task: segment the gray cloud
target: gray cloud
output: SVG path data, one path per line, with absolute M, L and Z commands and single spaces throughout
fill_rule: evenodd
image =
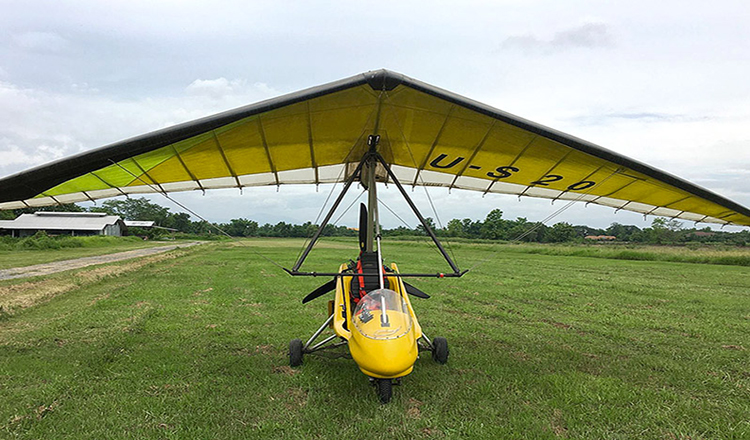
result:
M 626 119 L 646 120 L 653 121 L 668 121 L 678 119 L 683 119 L 685 115 L 676 115 L 664 113 L 648 112 L 635 112 L 631 113 L 625 112 L 620 113 L 610 113 L 603 116 L 607 118 Z
M 727 169 L 743 169 L 747 163 L 750 87 L 745 74 L 750 68 L 750 27 L 746 26 L 747 6 L 742 2 L 725 2 L 720 9 L 709 3 L 638 0 L 627 2 L 515 2 L 511 9 L 506 2 L 467 0 L 458 8 L 442 2 L 385 0 L 365 13 L 354 1 L 296 2 L 293 8 L 280 3 L 231 0 L 217 5 L 188 0 L 176 7 L 170 2 L 39 1 L 6 3 L 0 22 L 0 176 L 67 155 L 174 124 L 373 69 L 385 67 L 572 134 L 693 181 L 711 175 L 706 187 L 750 206 L 750 195 L 743 191 L 746 175 L 728 173 Z M 235 217 L 252 217 L 265 222 L 313 220 L 326 195 L 323 187 L 318 200 L 301 187 L 282 187 L 280 191 L 259 188 L 202 195 L 180 192 L 187 205 L 219 222 Z M 442 218 L 483 218 L 489 210 L 500 205 L 509 219 L 521 216 L 537 221 L 559 208 L 544 200 L 493 197 L 435 189 L 432 193 Z M 558 220 L 605 226 L 613 221 L 646 224 L 639 215 L 592 206 L 568 209 Z M 498 52 L 488 53 L 487 44 L 498 44 Z M 365 26 L 375 23 L 375 32 L 362 32 Z M 419 206 L 429 206 L 429 200 L 419 199 Z M 407 219 L 408 208 L 397 212 Z M 390 228 L 399 222 L 387 219 Z
M 187 86 L 185 90 L 189 94 L 195 96 L 204 96 L 215 100 L 222 99 L 232 96 L 256 93 L 262 95 L 269 96 L 280 95 L 281 93 L 264 83 L 257 83 L 249 85 L 246 80 L 237 79 L 229 80 L 223 77 L 207 80 L 201 79 L 197 79 Z
M 613 39 L 606 24 L 602 23 L 587 23 L 578 27 L 556 33 L 549 43 L 553 46 L 562 48 L 573 47 L 589 48 L 604 47 L 613 45 Z
M 4 123 L 0 125 L 0 175 L 4 176 L 72 154 L 168 126 L 198 118 L 272 97 L 281 93 L 264 84 L 248 84 L 242 80 L 230 80 L 220 78 L 215 80 L 196 80 L 184 88 L 183 94 L 166 97 L 140 97 L 124 100 L 103 94 L 85 83 L 73 84 L 65 91 L 53 92 L 23 87 L 10 83 L 0 81 L 0 118 Z
M 650 123 L 681 123 L 703 121 L 707 121 L 719 118 L 712 116 L 705 115 L 703 116 L 691 116 L 684 114 L 676 114 L 664 112 L 644 111 L 639 111 L 629 112 L 625 111 L 619 112 L 610 112 L 608 113 L 595 111 L 588 114 L 580 115 L 568 118 L 568 120 L 580 125 L 596 125 L 607 124 L 619 121 L 632 121 Z
M 603 23 L 586 23 L 580 26 L 556 32 L 550 39 L 543 39 L 533 35 L 519 35 L 508 37 L 501 45 L 501 49 L 516 49 L 524 51 L 539 51 L 547 53 L 557 52 L 563 50 L 579 48 L 588 49 L 607 47 L 613 46 L 615 40 L 612 36 L 608 25 Z

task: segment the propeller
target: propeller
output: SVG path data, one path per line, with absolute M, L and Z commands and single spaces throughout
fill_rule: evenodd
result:
M 336 284 L 336 279 L 334 278 L 321 286 L 317 288 L 305 297 L 302 301 L 303 304 L 313 300 L 330 292 L 335 290 Z
M 416 297 L 426 299 L 430 298 L 430 296 L 414 286 L 405 282 L 403 283 L 406 289 L 406 292 L 411 295 Z
M 305 297 L 302 301 L 303 304 L 309 302 L 330 292 L 336 289 L 336 279 L 334 278 L 321 286 L 317 288 Z M 431 297 L 414 286 L 408 283 L 404 282 L 407 294 L 420 298 L 427 299 Z
M 366 205 L 362 202 L 360 205 L 359 230 L 359 241 L 360 253 L 364 252 L 366 248 L 367 237 L 368 213 Z

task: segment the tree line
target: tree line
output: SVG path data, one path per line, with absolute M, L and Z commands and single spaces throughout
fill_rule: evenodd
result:
M 439 228 L 431 217 L 425 221 L 438 236 L 473 239 L 552 243 L 595 241 L 585 237 L 607 236 L 606 240 L 652 244 L 676 244 L 697 242 L 708 243 L 721 243 L 746 246 L 750 243 L 750 231 L 744 230 L 740 232 L 713 231 L 707 227 L 700 229 L 685 227 L 684 223 L 677 220 L 658 217 L 654 219 L 649 227 L 643 228 L 615 223 L 604 229 L 561 222 L 548 226 L 539 222 L 531 222 L 522 217 L 512 220 L 503 218 L 503 212 L 499 209 L 492 209 L 483 220 L 453 219 Z M 193 221 L 188 213 L 172 213 L 170 209 L 151 202 L 145 198 L 128 198 L 123 200 L 108 200 L 97 206 L 89 208 L 89 212 L 103 212 L 129 220 L 153 221 L 159 226 L 176 230 L 182 233 L 201 235 L 220 235 L 224 233 L 234 237 L 288 237 L 309 238 L 319 227 L 311 222 L 293 224 L 284 222 L 260 224 L 256 221 L 244 218 L 232 219 L 226 223 L 209 223 L 205 221 Z M 87 211 L 83 207 L 74 204 L 41 208 L 28 208 L 12 211 L 0 211 L 0 218 L 12 219 L 21 214 L 43 210 L 56 211 Z M 414 228 L 403 226 L 382 230 L 383 236 L 427 236 L 425 228 L 421 224 Z M 356 236 L 358 231 L 347 227 L 328 224 L 322 231 L 322 236 Z M 130 227 L 132 235 L 147 235 L 152 237 L 164 234 L 164 230 L 149 230 Z

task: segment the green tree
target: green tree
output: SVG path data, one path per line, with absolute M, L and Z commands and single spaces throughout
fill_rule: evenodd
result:
M 318 228 L 318 225 L 315 225 L 308 221 L 301 225 L 294 225 L 293 228 L 292 234 L 294 237 L 307 238 L 312 237 L 312 236 Z M 333 231 L 336 232 L 335 228 Z
M 463 225 L 463 229 L 466 237 L 473 238 L 481 238 L 481 230 L 483 223 L 480 221 L 473 221 L 468 218 L 466 218 L 461 221 Z
M 208 222 L 204 221 L 198 222 L 192 222 L 190 228 L 189 232 L 197 234 L 210 234 L 216 231 Z
M 177 229 L 178 231 L 187 233 L 189 232 L 193 232 L 193 223 L 190 219 L 190 215 L 186 213 L 175 213 L 168 216 L 164 225 L 166 227 Z
M 526 218 L 520 217 L 513 221 L 507 221 L 507 240 L 518 240 L 526 242 L 542 242 L 547 227 L 538 222 L 530 223 Z
M 499 209 L 493 209 L 487 216 L 481 227 L 481 237 L 494 240 L 503 240 L 508 239 L 508 222 L 502 219 L 503 212 Z
M 545 238 L 547 242 L 557 242 L 555 243 L 563 242 L 574 241 L 579 237 L 575 229 L 570 223 L 564 222 L 557 223 L 547 230 Z
M 238 219 L 232 219 L 229 224 L 223 226 L 223 230 L 228 234 L 232 236 L 239 237 L 244 237 L 251 236 L 255 235 L 258 229 L 258 223 L 252 220 L 242 218 Z
M 680 232 L 682 228 L 682 222 L 678 221 L 675 219 L 669 219 L 662 217 L 656 217 L 652 222 L 649 234 L 650 241 L 659 244 L 667 244 L 679 241 Z
M 433 232 L 437 234 L 436 226 L 435 225 L 434 221 L 431 217 L 427 217 L 426 219 L 425 217 L 425 222 Z M 417 235 L 421 235 L 425 236 L 429 235 L 426 230 L 424 226 L 420 223 L 415 229 Z
M 623 225 L 615 222 L 610 225 L 606 230 L 606 235 L 616 236 L 618 241 L 640 241 L 642 233 L 641 229 L 636 226 L 632 225 Z
M 400 226 L 393 229 L 383 230 L 383 236 L 411 236 L 415 235 L 415 229 L 408 228 L 404 226 Z
M 462 221 L 457 219 L 453 219 L 448 222 L 446 229 L 446 234 L 450 237 L 465 237 L 466 235 L 464 229 L 464 225 Z
M 147 198 L 127 198 L 123 200 L 108 200 L 102 203 L 101 207 L 92 208 L 91 211 L 96 212 L 105 212 L 111 215 L 117 215 L 126 220 L 154 221 L 158 225 L 165 225 L 166 221 L 170 214 L 168 208 L 149 202 Z
M 293 225 L 287 223 L 282 221 L 273 226 L 272 231 L 272 236 L 279 237 L 292 237 Z

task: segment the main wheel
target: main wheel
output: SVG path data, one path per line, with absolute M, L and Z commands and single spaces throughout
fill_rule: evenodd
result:
M 432 342 L 432 356 L 435 361 L 441 364 L 446 364 L 448 359 L 449 353 L 448 344 L 446 339 L 442 337 L 436 337 Z
M 303 342 L 299 339 L 295 339 L 290 342 L 289 347 L 289 356 L 290 366 L 295 367 L 301 365 L 303 360 Z
M 377 379 L 377 384 L 376 384 L 378 392 L 380 402 L 383 404 L 387 404 L 391 400 L 392 394 L 392 379 Z

